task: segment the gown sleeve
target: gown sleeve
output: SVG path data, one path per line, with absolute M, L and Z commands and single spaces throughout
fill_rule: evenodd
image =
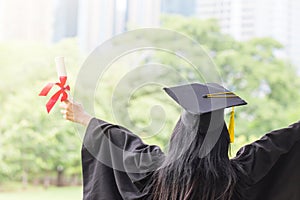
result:
M 285 199 L 294 200 L 300 200 L 300 122 L 293 124 L 286 128 L 270 132 L 255 142 L 245 146 L 238 151 L 237 156 L 232 160 L 241 167 L 246 175 L 244 181 L 248 187 L 246 191 L 248 199 L 281 200 Z
M 147 186 L 151 180 L 151 176 L 154 170 L 158 167 L 164 156 L 164 154 L 158 146 L 144 144 L 141 139 L 125 128 L 120 126 L 111 124 L 99 119 L 93 118 L 88 125 L 84 139 L 82 149 L 82 159 L 83 181 L 83 200 L 105 200 L 109 199 L 113 200 L 124 199 L 143 199 L 148 195 L 149 189 Z

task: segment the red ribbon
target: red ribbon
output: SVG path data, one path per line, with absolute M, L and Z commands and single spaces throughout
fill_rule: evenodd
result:
M 49 92 L 55 84 L 56 85 L 60 87 L 60 90 L 55 93 L 50 99 L 47 103 L 46 106 L 48 114 L 49 113 L 55 104 L 58 100 L 62 93 L 61 102 L 66 101 L 68 97 L 68 93 L 65 91 L 70 91 L 70 89 L 69 85 L 67 85 L 65 86 L 67 79 L 67 77 L 65 76 L 59 76 L 60 82 L 54 83 L 48 83 L 42 90 L 39 95 L 40 96 L 47 96 Z

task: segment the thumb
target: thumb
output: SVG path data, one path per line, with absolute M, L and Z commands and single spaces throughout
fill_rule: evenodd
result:
M 65 104 L 74 104 L 74 101 L 73 100 L 65 99 L 67 100 L 63 101 Z
M 63 102 L 67 104 L 71 102 L 67 99 L 64 101 Z

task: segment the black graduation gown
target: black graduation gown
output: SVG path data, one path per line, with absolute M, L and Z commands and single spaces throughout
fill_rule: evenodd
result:
M 83 198 L 85 200 L 146 199 L 151 191 L 147 186 L 151 180 L 151 176 L 153 172 L 160 164 L 164 158 L 164 154 L 158 146 L 144 144 L 141 139 L 123 127 L 111 124 L 99 119 L 93 118 L 87 128 L 84 140 L 82 151 L 83 187 L 84 185 Z M 267 134 L 259 140 L 240 149 L 236 157 L 231 160 L 234 165 L 241 166 L 247 175 L 241 175 L 241 184 L 246 185 L 241 192 L 250 200 L 300 200 L 300 121 L 286 128 L 271 132 Z
M 293 124 L 286 128 L 270 132 L 254 143 L 244 146 L 238 151 L 237 156 L 231 161 L 242 165 L 248 176 L 243 180 L 248 184 L 248 188 L 245 188 L 245 196 L 250 200 L 300 200 L 300 122 Z
M 151 177 L 152 173 L 163 159 L 164 155 L 159 147 L 144 144 L 141 139 L 126 129 L 120 126 L 111 124 L 101 120 L 93 118 L 90 122 L 87 128 L 83 143 L 82 152 L 83 187 L 84 185 L 83 198 L 85 200 L 99 200 L 146 199 L 148 195 L 147 183 L 151 180 L 147 177 Z

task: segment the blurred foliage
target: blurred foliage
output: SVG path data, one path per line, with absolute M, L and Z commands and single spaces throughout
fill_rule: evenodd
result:
M 298 111 L 300 106 L 299 101 L 299 89 L 300 83 L 297 69 L 286 60 L 278 56 L 278 52 L 283 51 L 283 46 L 276 41 L 270 38 L 257 38 L 242 42 L 234 40 L 232 37 L 221 33 L 217 21 L 213 20 L 202 21 L 195 18 L 184 18 L 180 16 L 165 16 L 163 22 L 163 26 L 187 35 L 201 44 L 211 57 L 215 63 L 222 78 L 224 86 L 235 92 L 247 101 L 248 105 L 236 109 L 236 132 L 237 136 L 236 141 L 233 145 L 233 152 L 243 145 L 256 139 L 271 130 L 283 127 L 299 119 Z
M 1 111 L 0 128 L 0 182 L 8 180 L 39 181 L 43 182 L 46 177 L 51 177 L 55 178 L 57 169 L 63 167 L 66 175 L 79 177 L 81 173 L 80 160 L 80 139 L 74 134 L 74 130 L 70 123 L 58 119 L 62 118 L 56 106 L 48 116 L 44 105 L 50 96 L 46 98 L 38 97 L 38 93 L 47 82 L 52 82 L 57 81 L 57 77 L 53 58 L 58 55 L 64 55 L 66 58 L 66 63 L 70 77 L 75 77 L 79 64 L 79 54 L 77 44 L 74 39 L 70 39 L 53 46 L 47 46 L 38 44 L 21 42 L 12 42 L 0 44 L 0 60 L 1 72 L 0 77 L 1 81 L 0 90 Z M 68 82 L 72 85 L 73 79 Z
M 80 176 L 81 171 L 80 160 L 80 153 L 81 139 L 76 133 L 77 129 L 70 123 L 63 120 L 56 105 L 52 112 L 48 115 L 44 106 L 49 97 L 37 97 L 40 91 L 45 83 L 56 81 L 57 77 L 53 60 L 55 56 L 62 55 L 66 57 L 67 70 L 70 78 L 69 83 L 72 87 L 82 61 L 76 40 L 68 39 L 57 44 L 48 46 L 34 43 L 12 42 L 0 44 L 0 65 L 1 69 L 0 78 L 0 115 L 0 182 L 11 180 L 25 180 L 34 181 L 57 176 L 57 168 L 63 168 L 66 177 Z M 268 38 L 258 38 L 243 42 L 237 41 L 228 35 L 222 34 L 216 21 L 212 20 L 201 21 L 195 18 L 186 18 L 178 16 L 164 16 L 162 23 L 163 27 L 182 33 L 199 43 L 214 62 L 225 86 L 234 91 L 248 102 L 247 106 L 236 109 L 236 141 L 233 145 L 233 152 L 246 143 L 253 141 L 268 131 L 286 126 L 299 118 L 299 89 L 300 84 L 296 69 L 285 60 L 276 55 L 284 48 L 275 40 Z M 150 84 L 141 87 L 136 91 L 129 90 L 150 74 L 158 80 L 164 80 L 164 84 L 171 84 L 180 81 L 177 77 L 167 74 L 163 71 L 135 71 L 135 76 L 127 78 L 128 85 L 122 83 L 121 79 L 136 66 L 146 66 L 152 63 L 159 63 L 171 66 L 186 79 L 193 81 L 203 82 L 205 78 L 195 74 L 190 64 L 167 52 L 148 52 L 145 57 L 140 53 L 129 55 L 115 63 L 110 68 L 111 72 L 103 76 L 99 82 L 100 86 L 95 94 L 95 113 L 97 117 L 123 125 L 142 137 L 145 142 L 157 144 L 165 149 L 170 135 L 180 113 L 180 109 L 161 89 L 162 85 Z M 201 69 L 205 63 L 201 59 L 197 65 Z M 128 92 L 130 92 L 130 101 L 128 101 Z M 163 105 L 163 109 L 159 107 L 154 105 Z M 155 127 L 162 127 L 156 131 Z

